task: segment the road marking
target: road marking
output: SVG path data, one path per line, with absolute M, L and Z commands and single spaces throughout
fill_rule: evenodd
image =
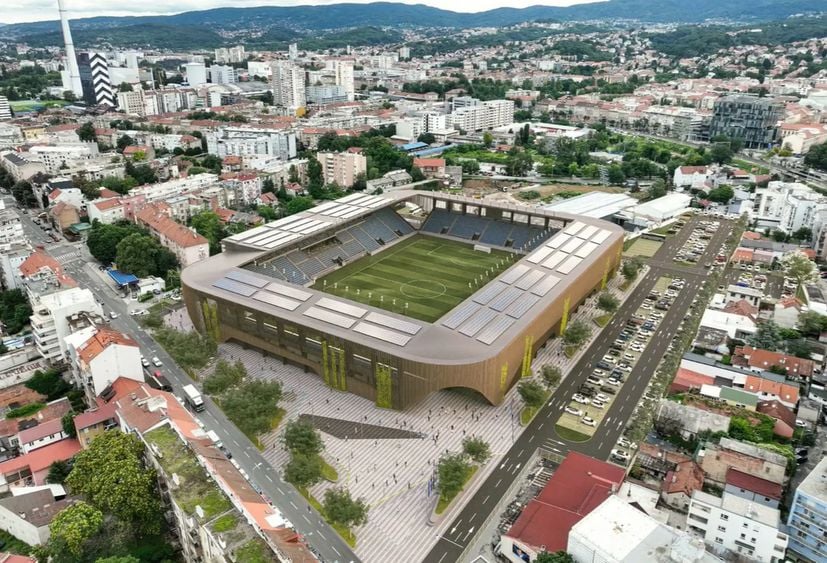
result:
M 503 479 L 499 479 L 495 484 L 495 488 L 499 486 L 499 485 L 502 480 Z
M 542 423 L 538 426 L 538 430 L 542 429 L 544 425 L 544 422 Z
M 298 507 L 294 504 L 292 500 L 290 502 L 289 500 L 289 504 L 295 509 L 298 509 Z
M 268 475 L 266 475 L 266 478 L 271 482 L 273 482 L 272 478 Z
M 333 550 L 337 555 L 341 556 L 341 554 L 336 548 L 336 547 L 331 545 L 331 549 L 333 549 Z
M 448 554 L 446 551 L 438 561 L 438 563 L 441 563 L 445 558 Z
M 308 523 L 309 525 L 311 522 L 307 517 L 306 515 L 303 515 L 303 517 Z
M 488 494 L 482 502 L 484 504 L 486 504 L 489 498 L 490 498 L 490 494 L 489 496 Z
M 524 448 L 522 449 L 518 452 L 517 457 L 521 457 L 524 451 Z
M 475 518 L 477 514 L 477 512 L 476 512 L 469 518 L 469 522 L 472 522 Z

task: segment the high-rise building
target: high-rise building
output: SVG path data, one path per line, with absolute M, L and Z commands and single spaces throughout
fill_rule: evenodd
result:
M 352 97 L 349 97 L 345 86 L 323 84 L 310 86 L 306 87 L 306 98 L 309 103 L 322 104 L 328 104 L 332 103 L 352 101 Z
M 512 123 L 514 114 L 514 102 L 510 100 L 489 100 L 476 105 L 467 105 L 457 109 L 446 118 L 453 128 L 466 131 L 478 131 L 491 129 Z
M 354 77 L 354 65 L 352 61 L 334 60 L 332 66 L 334 73 L 335 84 L 344 88 L 348 101 L 353 101 L 355 96 Z
M 296 60 L 298 57 L 298 47 L 296 43 L 291 43 L 288 48 L 288 58 L 291 60 Z
M 196 62 L 193 62 L 183 65 L 188 85 L 192 87 L 200 86 L 207 83 L 207 75 L 204 63 Z
M 406 60 L 410 59 L 411 55 L 410 54 L 410 48 L 406 46 L 403 46 L 398 49 L 399 60 Z
M 3 96 L 0 96 L 0 121 L 12 119 L 12 115 L 10 105 L 7 97 Z
M 317 154 L 317 159 L 321 165 L 325 184 L 330 184 L 334 183 L 344 188 L 350 188 L 356 180 L 358 175 L 367 171 L 366 158 L 364 155 L 354 152 L 332 153 L 323 153 L 321 152 Z
M 742 141 L 747 148 L 767 148 L 779 140 L 779 123 L 784 116 L 783 104 L 771 98 L 762 98 L 745 95 L 731 95 L 715 100 L 709 134 L 711 140 L 718 136 Z
M 209 68 L 210 80 L 213 84 L 230 84 L 238 82 L 237 70 L 233 66 L 218 65 L 214 65 Z
M 823 457 L 806 478 L 795 488 L 795 492 L 787 523 L 790 536 L 789 549 L 809 561 L 827 561 L 827 504 L 827 457 Z
M 100 105 L 112 108 L 116 107 L 115 91 L 112 84 L 107 59 L 102 53 L 94 52 L 86 52 L 78 55 L 78 65 L 84 101 L 89 105 Z
M 245 49 L 243 45 L 240 45 L 228 48 L 219 48 L 215 49 L 215 62 L 220 63 L 239 63 L 244 61 L 246 57 Z
M 305 75 L 304 69 L 294 64 L 282 61 L 272 63 L 272 84 L 275 104 L 288 109 L 291 113 L 302 111 L 306 104 Z
M 59 13 L 66 54 L 66 81 L 64 88 L 70 91 L 79 99 L 84 96 L 75 52 L 67 15 L 63 4 L 63 0 L 58 0 Z
M 206 137 L 208 153 L 222 157 L 231 156 L 239 156 L 243 157 L 258 155 L 275 157 L 285 161 L 296 157 L 297 151 L 295 134 L 291 132 L 275 131 L 268 129 L 242 128 L 229 127 L 207 133 Z

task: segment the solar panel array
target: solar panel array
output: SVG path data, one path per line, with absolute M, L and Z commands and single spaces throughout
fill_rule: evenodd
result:
M 336 313 L 319 307 L 313 306 L 304 311 L 304 315 L 342 328 L 349 329 L 358 321 L 350 317 Z

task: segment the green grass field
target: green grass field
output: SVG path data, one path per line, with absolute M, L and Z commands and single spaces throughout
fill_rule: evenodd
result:
M 429 322 L 434 322 L 500 273 L 520 257 L 507 252 L 494 250 L 489 254 L 474 250 L 471 244 L 417 235 L 399 243 L 385 251 L 353 262 L 319 279 L 313 287 L 332 294 Z

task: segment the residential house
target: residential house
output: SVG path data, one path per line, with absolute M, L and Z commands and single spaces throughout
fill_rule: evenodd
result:
M 69 437 L 64 429 L 60 418 L 55 418 L 20 431 L 17 438 L 20 450 L 25 454 L 65 439 Z
M 441 178 L 445 176 L 446 172 L 446 161 L 442 158 L 414 158 L 413 165 L 414 166 L 420 169 L 426 178 Z
M 719 444 L 709 443 L 705 444 L 702 450 L 697 453 L 697 460 L 703 469 L 707 480 L 721 486 L 725 485 L 727 472 L 731 468 L 780 484 L 784 483 L 787 464 L 787 459 L 782 455 L 759 447 L 754 445 L 725 437 L 720 439 Z
M 774 367 L 783 369 L 789 378 L 810 378 L 814 373 L 815 365 L 812 360 L 800 358 L 787 354 L 759 349 L 747 346 L 734 349 L 733 364 L 743 366 L 755 372 L 761 372 L 769 370 Z M 797 400 L 797 389 L 795 396 Z
M 105 199 L 99 199 L 92 202 L 87 206 L 87 212 L 90 222 L 98 221 L 103 224 L 111 224 L 126 218 L 125 211 L 125 207 L 120 197 Z
M 704 479 L 704 475 L 702 470 L 696 462 L 692 460 L 687 460 L 677 464 L 674 470 L 668 471 L 661 485 L 661 497 L 662 501 L 673 508 L 683 512 L 688 511 L 692 493 L 697 490 L 702 490 Z
M 66 202 L 59 202 L 48 209 L 48 216 L 51 223 L 56 230 L 61 232 L 67 230 L 70 226 L 80 222 L 80 214 L 78 208 Z
M 44 485 L 51 464 L 56 461 L 67 461 L 73 458 L 81 449 L 80 443 L 75 439 L 67 439 L 49 445 L 31 452 L 0 463 L 0 492 L 7 492 L 10 486 L 19 486 Z
M 107 386 L 120 377 L 140 382 L 144 382 L 144 376 L 139 345 L 130 337 L 107 326 L 88 328 L 68 336 L 66 340 L 75 380 L 79 388 L 86 390 L 90 402 L 100 395 Z
M 116 405 L 113 403 L 104 403 L 103 405 L 80 414 L 74 417 L 73 421 L 75 426 L 77 438 L 83 449 L 88 448 L 92 440 L 102 433 L 118 425 L 115 409 Z
M 636 458 L 636 462 L 648 475 L 661 482 L 669 472 L 674 470 L 679 464 L 689 460 L 690 458 L 682 454 L 643 441 L 639 446 Z
M 769 416 L 774 419 L 775 423 L 773 431 L 775 435 L 785 439 L 792 439 L 795 429 L 796 414 L 781 402 L 775 399 L 772 400 L 760 401 L 756 407 L 756 412 Z
M 777 509 L 783 493 L 783 485 L 745 473 L 734 468 L 730 468 L 726 475 L 726 483 L 724 488 L 724 492 L 738 496 L 750 501 L 772 508 Z
M 123 155 L 125 159 L 138 160 L 142 161 L 147 160 L 151 160 L 155 158 L 155 151 L 151 146 L 141 145 L 129 145 L 123 149 Z
M 62 486 L 56 485 L 42 487 L 29 487 L 13 491 L 12 495 L 0 499 L 0 529 L 29 545 L 36 546 L 43 545 L 48 542 L 50 535 L 49 526 L 56 515 L 64 509 L 72 505 L 75 501 L 66 497 L 66 493 Z
M 753 316 L 730 312 L 706 309 L 703 314 L 701 321 L 700 326 L 725 331 L 729 339 L 735 339 L 744 340 L 757 331 L 757 325 Z
M 726 432 L 730 424 L 730 417 L 723 414 L 702 409 L 691 405 L 687 405 L 666 399 L 661 399 L 656 419 L 659 426 L 669 432 L 677 432 L 685 439 L 690 439 L 703 432 Z
M 793 501 L 790 509 L 787 524 L 790 535 L 789 550 L 808 561 L 816 562 L 827 561 L 827 543 L 824 538 L 827 531 L 827 486 L 827 457 L 823 457 L 813 469 L 795 489 Z
M 209 241 L 194 231 L 174 221 L 161 206 L 156 204 L 147 206 L 136 214 L 137 223 L 147 227 L 154 236 L 159 239 L 159 242 L 174 254 L 183 268 L 209 257 Z
M 795 297 L 780 299 L 774 306 L 773 319 L 780 328 L 795 329 L 798 323 L 798 319 L 803 310 L 803 304 Z
M 675 169 L 673 177 L 673 183 L 676 188 L 683 188 L 701 190 L 706 188 L 706 183 L 712 174 L 711 169 L 705 166 L 682 166 Z

